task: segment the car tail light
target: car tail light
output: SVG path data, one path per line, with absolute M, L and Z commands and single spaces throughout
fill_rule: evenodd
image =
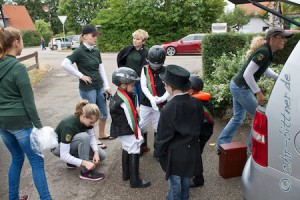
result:
M 268 135 L 267 118 L 264 112 L 259 108 L 263 108 L 262 107 L 258 107 L 255 113 L 254 119 L 253 122 L 253 126 L 252 145 L 252 156 L 254 161 L 262 166 L 267 167 L 268 165 Z

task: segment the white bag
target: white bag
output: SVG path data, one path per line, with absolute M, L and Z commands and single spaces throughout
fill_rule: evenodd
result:
M 42 151 L 53 148 L 57 147 L 58 143 L 58 137 L 53 128 L 48 126 L 45 126 L 44 128 L 38 129 L 34 127 L 30 136 L 31 146 L 32 149 L 38 154 L 43 157 Z

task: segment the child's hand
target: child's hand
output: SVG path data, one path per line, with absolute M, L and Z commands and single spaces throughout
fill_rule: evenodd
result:
M 153 109 L 158 111 L 159 110 L 157 106 L 157 104 L 155 98 L 156 97 L 154 97 L 150 99 L 150 102 Z

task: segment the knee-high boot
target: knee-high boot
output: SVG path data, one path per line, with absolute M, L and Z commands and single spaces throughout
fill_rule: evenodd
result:
M 143 152 L 148 152 L 151 150 L 148 148 L 147 141 L 147 132 L 146 132 L 142 134 L 144 139 L 144 142 L 141 146 L 141 154 L 145 153 Z
M 151 185 L 150 181 L 140 179 L 139 174 L 139 158 L 140 158 L 139 154 L 129 154 L 129 161 L 130 179 L 130 186 L 133 188 L 142 188 L 147 187 Z
M 122 153 L 122 177 L 124 181 L 125 181 L 129 180 L 130 176 L 129 169 L 129 155 L 127 151 L 123 150 Z

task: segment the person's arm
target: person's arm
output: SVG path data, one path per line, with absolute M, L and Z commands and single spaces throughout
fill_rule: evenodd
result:
M 90 145 L 93 151 L 94 152 L 98 152 L 98 149 L 97 140 L 93 129 L 89 129 L 85 132 L 87 132 L 90 138 Z
M 72 75 L 73 75 L 79 78 L 80 80 L 83 76 L 83 75 L 80 71 L 76 70 L 72 65 L 72 62 L 67 58 L 66 58 L 62 61 L 61 66 L 62 68 Z
M 18 86 L 20 93 L 22 97 L 23 104 L 28 115 L 30 120 L 36 128 L 42 128 L 42 124 L 38 114 L 34 99 L 34 95 L 32 89 L 30 81 L 26 67 L 22 64 L 23 65 L 18 68 L 19 72 L 17 74 L 16 81 L 16 85 Z
M 109 84 L 108 82 L 106 73 L 103 63 L 100 63 L 99 66 L 99 72 L 101 77 L 103 81 L 103 86 L 106 91 L 110 91 L 109 92 L 111 95 Z
M 268 69 L 264 72 L 264 75 L 270 78 L 274 78 L 272 79 L 277 80 L 278 76 L 278 74 L 271 69 L 270 68 L 266 68 Z
M 163 96 L 159 97 L 156 98 L 156 102 L 157 104 L 162 103 L 166 101 L 170 95 L 167 91 L 166 91 Z
M 149 100 L 153 109 L 158 110 L 158 109 L 155 97 L 152 95 L 147 86 L 147 81 L 144 69 L 148 70 L 144 67 L 143 66 L 141 73 L 141 78 L 140 80 L 141 88 L 144 94 Z
M 251 61 L 248 65 L 243 75 L 244 78 L 247 84 L 250 88 L 254 94 L 255 94 L 260 91 L 260 89 L 257 84 L 254 78 L 255 71 L 256 72 L 259 68 L 259 66 L 253 61 Z
M 247 67 L 243 75 L 244 78 L 246 82 L 254 94 L 256 94 L 256 97 L 259 105 L 263 105 L 264 103 L 264 96 L 257 84 L 254 78 L 254 74 L 259 68 L 259 66 L 253 61 L 251 61 Z
M 75 165 L 78 167 L 80 167 L 82 164 L 83 160 L 75 157 L 70 154 L 70 144 L 68 143 L 62 143 L 61 141 L 60 146 L 60 157 L 64 162 Z
M 97 142 L 95 134 L 93 130 L 94 129 L 91 129 L 87 130 L 88 135 L 89 133 L 90 139 L 90 145 L 94 153 L 93 158 L 93 162 L 94 164 L 98 164 L 100 162 L 100 158 L 99 155 Z

